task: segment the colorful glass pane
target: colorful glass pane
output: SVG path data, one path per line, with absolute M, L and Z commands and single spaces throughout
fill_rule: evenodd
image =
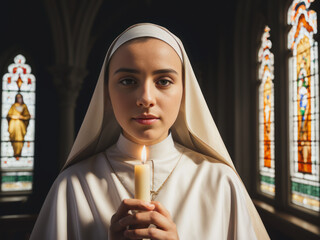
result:
M 291 199 L 293 203 L 315 211 L 320 211 L 320 199 L 319 190 L 320 186 L 319 167 L 319 101 L 318 68 L 318 45 L 313 37 L 317 30 L 317 15 L 313 10 L 309 10 L 310 5 L 314 0 L 295 0 L 291 5 L 288 12 L 288 24 L 292 26 L 288 36 L 288 47 L 292 52 L 292 56 L 289 61 L 290 95 L 290 164 L 291 186 Z
M 5 192 L 20 191 L 27 191 L 32 189 L 32 181 L 33 177 L 31 172 L 8 172 L 6 173 L 2 173 L 1 180 L 1 191 Z
M 34 148 L 35 126 L 35 89 L 36 81 L 34 76 L 31 72 L 31 67 L 27 64 L 24 56 L 20 54 L 14 58 L 14 63 L 10 64 L 8 68 L 8 72 L 3 76 L 2 87 L 1 125 L 1 192 L 23 191 L 32 189 L 32 175 L 34 160 Z
M 270 37 L 270 28 L 266 25 L 261 40 L 261 46 L 258 53 L 258 59 L 260 63 L 259 70 L 259 78 L 261 82 L 259 89 L 259 162 L 260 184 L 260 190 L 264 193 L 273 196 L 275 195 L 275 183 L 274 176 L 275 178 L 274 148 L 274 92 L 273 79 L 274 57 L 271 51 L 272 43 L 268 38 Z

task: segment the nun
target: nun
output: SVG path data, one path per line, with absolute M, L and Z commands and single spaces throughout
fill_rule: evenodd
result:
M 183 240 L 240 239 L 269 239 L 267 232 L 233 164 L 207 106 L 182 43 L 174 34 L 159 25 L 143 23 L 129 27 L 113 41 L 107 53 L 86 115 L 65 165 L 50 190 L 43 205 L 31 235 L 31 239 L 107 239 L 111 240 L 128 239 L 179 239 Z M 134 167 L 141 163 L 141 148 L 146 145 L 147 158 L 146 163 L 150 172 L 150 201 L 135 199 Z

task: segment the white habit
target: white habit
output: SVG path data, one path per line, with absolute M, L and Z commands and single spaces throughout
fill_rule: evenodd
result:
M 238 177 L 230 167 L 218 162 L 209 162 L 206 157 L 174 142 L 170 134 L 164 141 L 147 148 L 148 158 L 152 177 L 151 159 L 154 164 L 154 189 L 157 190 L 174 169 L 168 180 L 163 186 L 155 200 L 161 202 L 168 210 L 177 226 L 180 239 L 184 240 L 205 239 L 256 239 L 250 217 L 246 207 L 244 194 Z M 111 216 L 115 213 L 122 200 L 134 197 L 134 164 L 141 164 L 140 155 L 142 147 L 128 140 L 121 135 L 117 143 L 98 155 L 73 165 L 64 171 L 55 182 L 45 202 L 32 236 L 36 239 L 107 239 Z

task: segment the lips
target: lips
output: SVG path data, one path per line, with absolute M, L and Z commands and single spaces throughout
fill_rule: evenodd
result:
M 143 114 L 138 116 L 137 116 L 133 118 L 134 120 L 140 124 L 145 125 L 150 125 L 154 123 L 160 119 L 160 118 L 151 114 Z

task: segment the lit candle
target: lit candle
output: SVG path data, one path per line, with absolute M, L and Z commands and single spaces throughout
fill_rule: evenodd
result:
M 145 164 L 146 162 L 146 149 L 144 145 L 143 147 L 141 157 L 142 164 L 137 165 L 136 164 L 134 168 L 135 182 L 135 198 L 143 200 L 149 202 L 151 201 L 150 196 L 150 172 L 149 165 Z

